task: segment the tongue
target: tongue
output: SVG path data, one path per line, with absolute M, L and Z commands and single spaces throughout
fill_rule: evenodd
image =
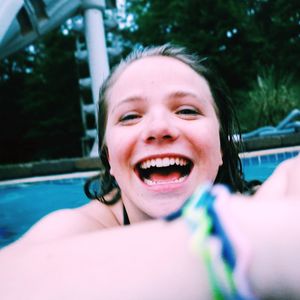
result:
M 181 177 L 181 173 L 177 171 L 173 171 L 171 172 L 167 172 L 161 173 L 155 172 L 151 173 L 150 177 L 149 178 L 150 180 L 158 182 L 165 181 L 173 181 L 180 178 Z

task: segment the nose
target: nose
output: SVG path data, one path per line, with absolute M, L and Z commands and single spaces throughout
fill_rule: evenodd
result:
M 154 112 L 147 117 L 147 122 L 145 122 L 145 126 L 143 132 L 143 138 L 144 142 L 149 143 L 157 142 L 160 143 L 173 141 L 177 139 L 179 135 L 179 130 L 176 125 L 176 121 L 173 116 L 170 116 L 170 112 Z

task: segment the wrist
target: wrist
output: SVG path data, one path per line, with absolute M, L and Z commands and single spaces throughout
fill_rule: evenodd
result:
M 249 252 L 248 246 L 231 217 L 226 208 L 226 204 L 229 200 L 230 196 L 228 189 L 223 186 L 218 186 L 213 187 L 207 185 L 198 188 L 179 212 L 176 212 L 167 218 L 167 220 L 172 220 L 177 217 L 182 215 L 188 226 L 192 235 L 191 242 L 194 254 L 197 253 L 206 269 L 211 288 L 212 296 L 217 299 L 221 298 L 236 299 L 255 299 L 247 283 L 247 269 L 249 261 Z
M 249 282 L 255 293 L 259 298 L 286 299 L 299 299 L 300 288 L 299 288 L 300 268 L 300 260 L 296 261 L 295 258 L 299 257 L 300 249 L 300 243 L 299 239 L 300 233 L 299 218 L 300 202 L 273 201 L 258 201 L 252 198 L 233 196 L 229 202 L 227 207 L 236 225 L 250 245 L 251 250 L 251 254 L 249 262 L 248 273 Z

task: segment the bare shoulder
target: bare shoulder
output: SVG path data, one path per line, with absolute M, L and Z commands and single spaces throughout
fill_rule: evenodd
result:
M 21 243 L 37 243 L 69 237 L 80 234 L 103 229 L 120 225 L 113 210 L 109 207 L 96 201 L 92 201 L 87 204 L 78 208 L 72 209 L 64 209 L 56 211 L 47 215 L 29 229 L 29 231 L 18 241 Z

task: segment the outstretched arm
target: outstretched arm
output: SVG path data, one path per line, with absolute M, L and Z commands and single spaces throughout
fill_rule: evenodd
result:
M 23 299 L 25 294 L 30 299 L 163 299 L 197 299 L 200 295 L 205 299 L 209 299 L 209 292 L 206 275 L 198 258 L 190 254 L 188 243 L 190 235 L 185 223 L 182 220 L 170 223 L 166 223 L 162 221 L 153 221 L 132 227 L 114 229 L 85 234 L 58 242 L 47 243 L 25 248 L 17 245 L 5 248 L 0 255 L 0 280 L 1 284 L 0 299 Z
M 169 223 L 160 220 L 123 228 L 111 229 L 80 235 L 55 242 L 46 242 L 42 244 L 27 247 L 17 243 L 7 247 L 0 252 L 0 299 L 57 299 L 61 298 L 84 299 L 172 299 L 210 299 L 211 292 L 207 274 L 203 261 L 190 250 L 189 243 L 191 235 L 184 219 L 180 218 L 176 221 Z M 271 178 L 273 184 L 268 183 L 271 189 L 287 175 L 291 180 L 286 188 L 273 194 L 262 191 L 253 197 L 231 196 L 220 215 L 221 220 L 230 216 L 231 227 L 238 228 L 248 242 L 250 251 L 249 267 L 247 273 L 251 285 L 259 298 L 290 299 L 298 299 L 300 295 L 300 287 L 298 283 L 300 276 L 300 208 L 299 191 L 294 176 L 299 176 L 300 168 L 283 168 L 277 177 Z M 293 165 L 297 166 L 300 158 L 293 160 Z M 271 197 L 270 201 L 263 201 L 266 197 Z

